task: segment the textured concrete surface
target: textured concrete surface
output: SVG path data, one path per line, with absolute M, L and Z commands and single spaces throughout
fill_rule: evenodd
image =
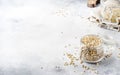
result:
M 66 49 L 64 47 L 65 45 L 70 44 L 74 46 L 80 47 L 80 39 L 83 35 L 90 34 L 99 34 L 105 36 L 109 36 L 113 39 L 114 43 L 114 44 L 110 45 L 118 48 L 120 45 L 120 33 L 108 30 L 102 29 L 96 26 L 96 24 L 90 22 L 86 19 L 90 14 L 93 9 L 87 7 L 86 2 L 81 0 L 0 0 L 0 75 L 80 75 L 83 70 L 80 66 L 76 68 L 70 66 L 68 67 L 64 67 L 63 64 L 64 64 L 63 55 Z M 113 56 L 109 59 L 106 61 L 102 62 L 98 68 L 97 68 L 99 71 L 99 75 L 120 75 L 119 68 L 120 70 L 120 59 L 116 57 L 118 56 L 116 55 L 120 52 L 114 48 L 113 51 Z M 85 75 L 95 75 L 89 72 L 84 74 Z M 75 40 L 74 37 L 78 37 Z M 78 72 L 74 72 L 75 69 Z

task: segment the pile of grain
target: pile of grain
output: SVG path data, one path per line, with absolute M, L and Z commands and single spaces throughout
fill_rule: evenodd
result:
M 101 40 L 97 35 L 86 35 L 88 36 L 84 36 L 81 40 L 81 42 L 85 45 L 89 47 L 95 47 L 101 44 L 102 41 Z

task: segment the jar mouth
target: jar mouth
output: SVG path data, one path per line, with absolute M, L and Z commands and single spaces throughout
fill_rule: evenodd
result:
M 97 47 L 101 46 L 103 41 L 99 35 L 89 34 L 90 35 L 86 35 L 81 38 L 81 41 L 85 46 L 90 47 Z

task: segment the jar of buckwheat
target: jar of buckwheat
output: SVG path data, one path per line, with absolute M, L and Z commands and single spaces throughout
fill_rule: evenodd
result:
M 104 56 L 103 43 L 102 39 L 97 35 L 86 35 L 81 38 L 82 45 L 81 49 L 80 58 L 81 60 L 89 63 L 96 63 L 102 60 Z

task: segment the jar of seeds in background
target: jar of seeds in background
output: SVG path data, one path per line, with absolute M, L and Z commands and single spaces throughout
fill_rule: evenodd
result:
M 97 35 L 88 35 L 84 36 L 81 40 L 82 44 L 83 44 L 81 48 L 80 59 L 83 61 L 90 63 L 96 63 L 102 60 L 104 57 L 103 43 L 102 39 Z

